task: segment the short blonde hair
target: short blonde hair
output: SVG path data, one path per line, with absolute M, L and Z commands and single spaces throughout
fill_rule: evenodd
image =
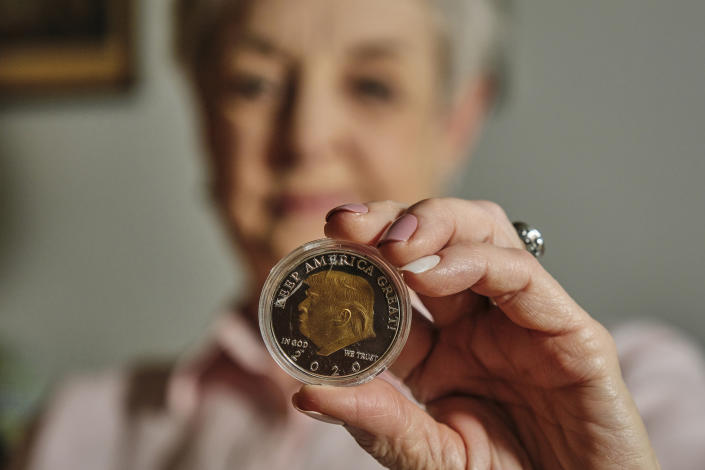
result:
M 441 72 L 448 90 L 454 95 L 471 76 L 484 74 L 492 78 L 500 91 L 506 87 L 507 41 L 508 32 L 509 0 L 426 0 L 435 6 L 437 28 L 441 33 L 442 59 Z M 223 19 L 240 12 L 246 2 L 239 0 L 175 0 L 175 49 L 178 60 L 192 76 L 202 65 L 201 60 L 213 46 L 214 37 Z

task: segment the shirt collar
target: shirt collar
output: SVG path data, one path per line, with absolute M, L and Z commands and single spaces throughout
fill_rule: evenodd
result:
M 205 390 L 204 379 L 218 374 L 218 369 L 228 368 L 225 375 L 237 369 L 251 381 L 266 377 L 272 380 L 282 393 L 287 389 L 284 376 L 271 370 L 277 367 L 266 350 L 260 337 L 237 311 L 226 311 L 217 318 L 203 342 L 194 350 L 187 353 L 178 360 L 169 379 L 167 391 L 167 401 L 169 409 L 179 414 L 191 414 L 197 407 Z M 230 380 L 228 386 L 238 386 Z

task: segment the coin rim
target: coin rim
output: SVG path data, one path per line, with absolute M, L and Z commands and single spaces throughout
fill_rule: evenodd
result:
M 348 386 L 357 385 L 367 382 L 384 371 L 397 358 L 404 346 L 408 337 L 411 325 L 411 303 L 408 290 L 398 269 L 383 258 L 375 247 L 347 241 L 325 238 L 306 243 L 293 251 L 283 258 L 271 269 L 262 289 L 259 305 L 259 327 L 267 349 L 278 365 L 293 377 L 307 384 Z M 306 371 L 296 364 L 282 351 L 274 334 L 271 321 L 273 305 L 272 298 L 281 283 L 288 276 L 290 271 L 304 260 L 319 253 L 328 252 L 334 250 L 348 251 L 354 254 L 361 254 L 369 258 L 387 275 L 397 291 L 399 299 L 399 327 L 396 336 L 384 354 L 371 366 L 360 372 L 343 376 L 325 376 Z

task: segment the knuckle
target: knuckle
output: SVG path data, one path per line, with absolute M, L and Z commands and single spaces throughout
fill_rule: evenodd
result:
M 443 205 L 442 198 L 433 197 L 429 198 L 423 199 L 412 205 L 410 209 L 415 209 L 430 210 L 437 209 Z
M 579 333 L 577 337 L 579 356 L 576 361 L 581 365 L 585 376 L 591 378 L 605 376 L 615 366 L 617 359 L 617 351 L 614 341 L 606 328 L 596 321 L 592 320 L 589 325 L 582 329 Z
M 522 267 L 528 271 L 532 271 L 539 266 L 539 264 L 535 256 L 526 249 L 524 248 L 509 248 L 513 254 L 513 256 Z
M 611 357 L 617 357 L 617 348 L 614 339 L 609 331 L 600 323 L 597 320 L 591 319 L 591 325 L 589 329 L 590 333 L 590 337 L 594 340 L 588 344 L 593 344 L 592 352 L 596 354 L 605 354 Z
M 492 201 L 486 200 L 475 201 L 476 205 L 487 213 L 497 221 L 504 221 L 508 220 L 506 213 L 502 207 L 497 203 Z
M 614 362 L 604 335 L 599 328 L 594 328 L 590 325 L 585 325 L 551 342 L 551 354 L 541 367 L 541 372 L 553 386 L 562 387 L 570 385 L 589 383 L 597 379 L 601 379 L 610 373 L 614 366 Z
M 413 205 L 409 210 L 409 212 L 413 212 L 418 215 L 419 214 L 426 216 L 431 216 L 434 220 L 438 220 L 442 222 L 452 223 L 453 213 L 450 207 L 449 198 L 432 197 L 422 200 Z

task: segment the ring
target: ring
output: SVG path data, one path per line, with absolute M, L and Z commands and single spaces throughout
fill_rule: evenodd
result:
M 537 258 L 541 257 L 544 253 L 545 249 L 545 242 L 542 233 L 537 229 L 523 222 L 514 222 L 513 225 L 516 230 L 519 237 L 523 242 L 527 250 Z

